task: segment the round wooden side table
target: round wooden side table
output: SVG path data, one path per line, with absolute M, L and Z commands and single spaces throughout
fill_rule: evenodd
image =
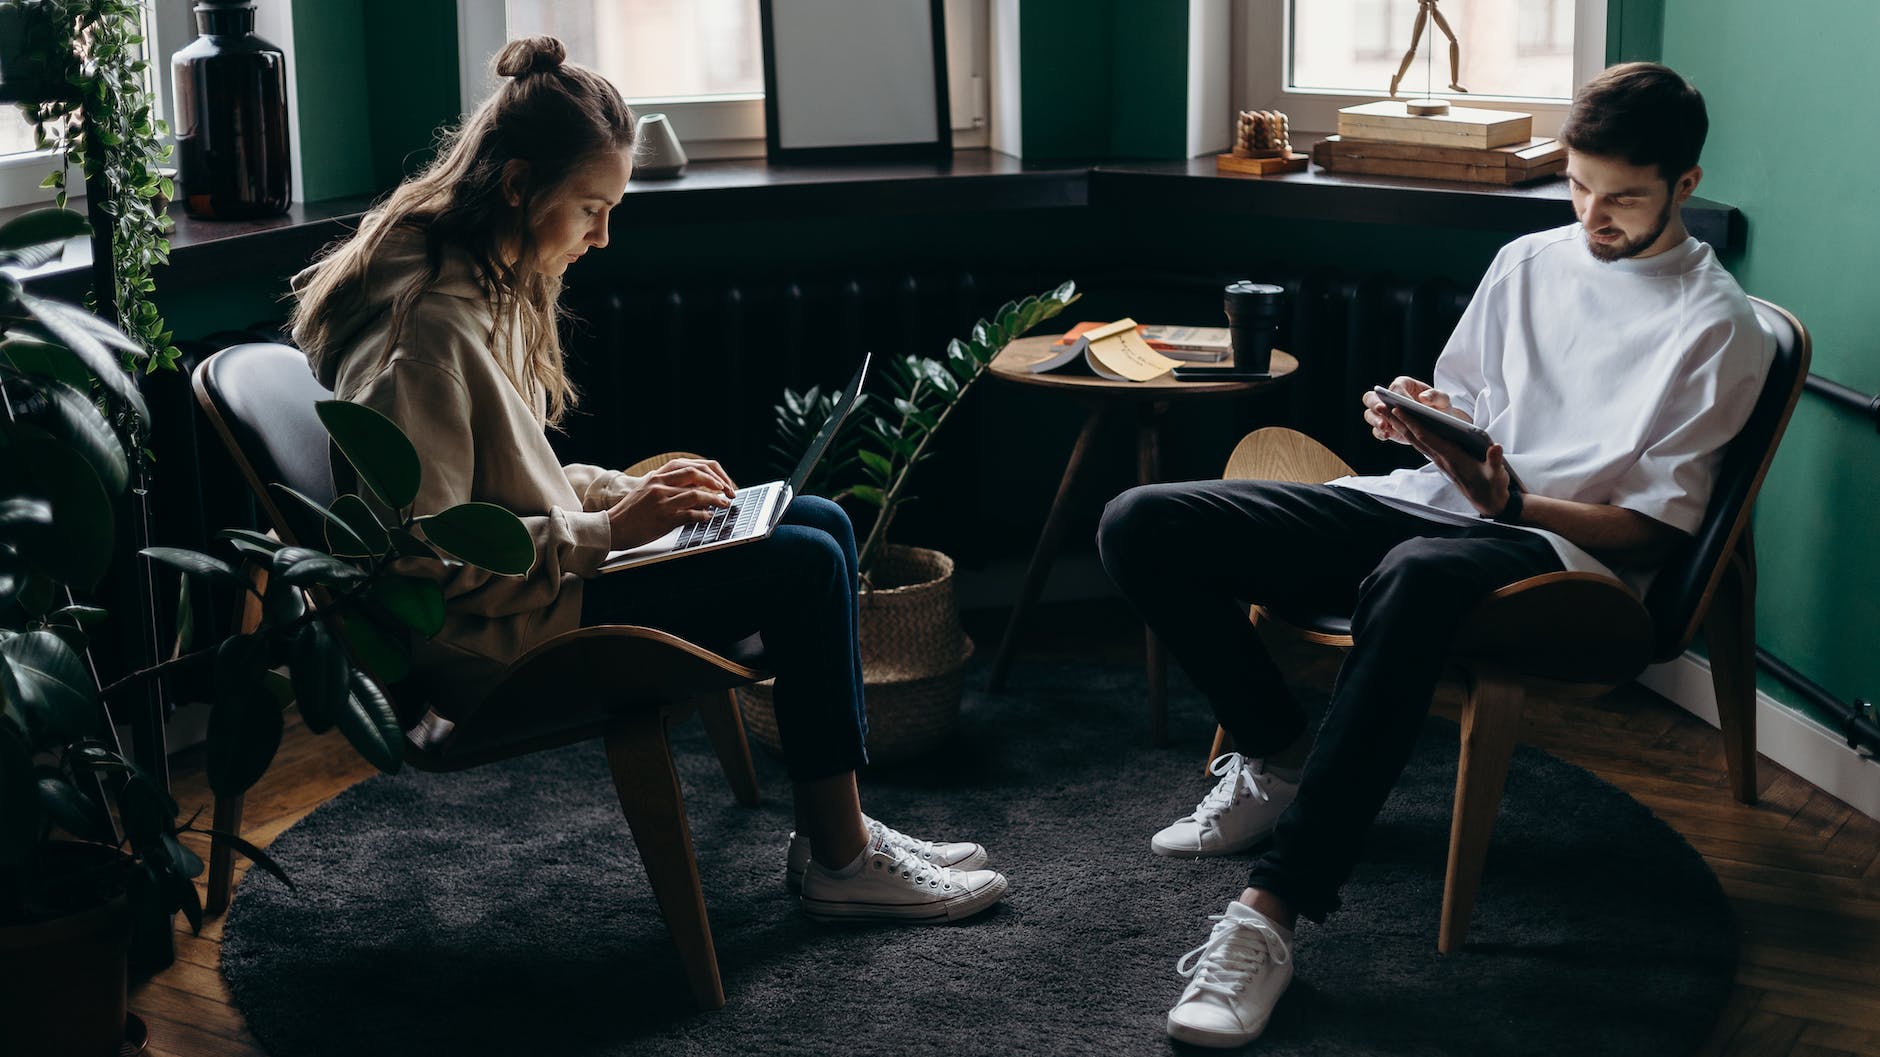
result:
M 1023 338 L 1009 344 L 988 366 L 992 376 L 1004 382 L 1031 387 L 1080 401 L 1086 406 L 1086 418 L 1070 454 L 989 675 L 989 689 L 1000 690 L 1009 673 L 1024 620 L 1041 591 L 1059 548 L 1069 499 L 1092 441 L 1111 416 L 1133 408 L 1137 433 L 1137 480 L 1144 485 L 1160 478 L 1160 426 L 1171 406 L 1185 401 L 1250 395 L 1286 380 L 1298 367 L 1295 357 L 1276 349 L 1272 354 L 1270 379 L 1253 381 L 1178 381 L 1170 374 L 1142 382 L 1114 381 L 1086 373 L 1031 373 L 1030 366 L 1049 358 L 1056 335 Z M 1166 744 L 1166 671 L 1163 655 L 1153 633 L 1145 632 L 1145 644 L 1150 703 L 1150 732 L 1154 745 Z

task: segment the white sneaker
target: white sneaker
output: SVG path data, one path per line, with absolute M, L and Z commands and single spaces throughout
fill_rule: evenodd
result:
M 1190 981 L 1166 1019 L 1168 1036 L 1194 1045 L 1225 1048 L 1248 1044 L 1263 1032 L 1275 1006 L 1293 976 L 1290 954 L 1291 934 L 1239 900 L 1230 903 L 1224 913 L 1209 918 L 1216 923 L 1208 940 L 1178 961 L 1177 972 Z
M 851 870 L 838 873 L 811 860 L 804 874 L 801 902 L 807 914 L 818 921 L 883 920 L 936 923 L 960 920 L 987 910 L 1000 900 L 1008 887 L 1004 875 L 990 870 L 956 870 L 923 861 L 877 833 Z
M 1177 857 L 1199 857 L 1231 854 L 1244 851 L 1266 839 L 1283 813 L 1297 795 L 1299 785 L 1268 773 L 1261 764 L 1236 752 L 1217 757 L 1209 770 L 1221 779 L 1191 813 L 1152 836 L 1152 850 L 1159 855 Z
M 871 840 L 878 834 L 883 836 L 889 844 L 899 847 L 926 863 L 961 871 L 978 869 L 988 864 L 989 856 L 981 844 L 966 842 L 938 842 L 910 837 L 864 814 L 862 818 Z M 807 837 L 792 831 L 786 857 L 786 887 L 793 892 L 801 892 L 804 873 L 811 860 L 811 846 Z

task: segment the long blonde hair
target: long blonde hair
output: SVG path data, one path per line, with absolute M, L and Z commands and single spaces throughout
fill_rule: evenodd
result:
M 530 218 L 532 205 L 552 192 L 577 166 L 603 151 L 630 151 L 634 140 L 634 116 L 616 88 L 599 73 L 565 61 L 565 47 L 555 37 L 537 36 L 508 42 L 494 62 L 494 72 L 508 80 L 459 127 L 444 133 L 437 158 L 366 214 L 357 233 L 325 250 L 291 313 L 291 325 L 316 374 L 330 384 L 339 360 L 352 350 L 336 345 L 334 328 L 343 310 L 363 293 L 369 266 L 388 236 L 402 227 L 422 233 L 427 268 L 393 298 L 385 350 L 395 347 L 413 304 L 441 274 L 446 249 L 467 254 L 493 305 L 492 352 L 498 351 L 519 326 L 524 355 L 498 355 L 498 361 L 524 395 L 545 394 L 548 424 L 557 423 L 577 397 L 567 377 L 558 330 L 561 279 L 536 268 Z M 506 166 L 514 160 L 527 166 L 519 204 L 508 203 L 504 181 Z

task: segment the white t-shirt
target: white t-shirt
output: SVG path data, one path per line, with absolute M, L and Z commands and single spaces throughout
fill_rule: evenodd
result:
M 1496 440 L 1530 493 L 1557 499 L 1621 506 L 1691 534 L 1701 524 L 1724 446 L 1748 419 L 1773 356 L 1773 345 L 1743 292 L 1706 245 L 1693 238 L 1652 257 L 1603 262 L 1590 255 L 1578 224 L 1524 236 L 1500 250 L 1436 364 L 1433 383 Z M 1428 463 L 1382 476 L 1343 478 L 1331 484 L 1366 492 L 1428 518 L 1457 523 L 1477 523 L 1475 508 L 1449 479 Z M 1598 560 L 1557 534 L 1530 528 L 1550 540 L 1566 568 L 1616 575 Z M 1615 574 L 1642 593 L 1651 570 L 1627 569 Z

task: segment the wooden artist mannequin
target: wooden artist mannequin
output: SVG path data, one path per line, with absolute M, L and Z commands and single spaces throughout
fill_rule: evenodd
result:
M 1401 81 L 1413 61 L 1427 22 L 1433 18 L 1436 26 L 1449 40 L 1449 64 L 1451 72 L 1450 90 L 1457 92 L 1468 92 L 1459 82 L 1459 65 L 1460 51 L 1458 39 L 1438 7 L 1438 0 L 1418 0 L 1419 7 L 1415 18 L 1411 42 L 1397 72 L 1391 79 L 1389 93 L 1395 99 Z

